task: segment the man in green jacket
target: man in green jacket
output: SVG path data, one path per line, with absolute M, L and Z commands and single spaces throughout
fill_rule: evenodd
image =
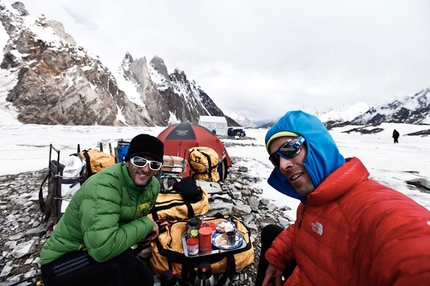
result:
M 90 177 L 74 195 L 64 214 L 56 226 L 51 236 L 43 246 L 40 257 L 43 285 L 154 285 L 153 272 L 135 257 L 131 247 L 142 240 L 149 241 L 153 240 L 159 233 L 157 224 L 147 217 L 157 198 L 160 188 L 159 181 L 155 178 L 162 166 L 164 150 L 164 144 L 155 137 L 145 134 L 140 134 L 132 139 L 124 163 L 119 163 L 109 167 Z

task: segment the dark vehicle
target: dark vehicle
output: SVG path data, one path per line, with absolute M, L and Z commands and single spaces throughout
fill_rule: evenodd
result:
M 245 137 L 246 135 L 245 131 L 241 128 L 229 128 L 228 131 L 228 136 L 233 136 L 233 137 L 237 136 L 240 137 Z

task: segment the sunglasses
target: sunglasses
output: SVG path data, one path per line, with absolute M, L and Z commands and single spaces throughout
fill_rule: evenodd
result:
M 302 136 L 298 136 L 297 138 L 288 140 L 275 152 L 269 156 L 269 160 L 272 162 L 275 167 L 279 167 L 280 165 L 280 158 L 290 159 L 294 157 L 300 153 L 301 149 L 302 146 L 305 141 L 305 140 Z
M 150 170 L 155 171 L 157 171 L 161 169 L 162 167 L 162 162 L 149 160 L 142 157 L 139 157 L 135 156 L 137 157 L 132 157 L 130 160 L 133 165 L 137 167 L 143 168 L 146 167 L 147 164 L 149 164 L 149 166 Z

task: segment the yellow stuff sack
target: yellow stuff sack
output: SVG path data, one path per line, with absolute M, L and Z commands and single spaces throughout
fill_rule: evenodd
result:
M 86 161 L 87 178 L 105 168 L 115 164 L 115 157 L 109 154 L 103 152 L 96 149 L 87 149 L 89 150 L 84 150 L 78 154 Z
M 173 270 L 180 274 L 183 278 L 187 279 L 193 271 L 195 272 L 199 263 L 205 261 L 211 264 L 212 274 L 222 274 L 225 279 L 237 270 L 242 269 L 250 265 L 254 262 L 254 251 L 250 237 L 251 235 L 249 230 L 242 222 L 237 219 L 232 219 L 235 225 L 237 230 L 242 236 L 244 240 L 244 246 L 229 251 L 217 249 L 213 247 L 212 253 L 203 255 L 189 256 L 185 254 L 183 243 L 185 240 L 184 235 L 186 228 L 186 221 L 176 222 L 165 228 L 165 231 L 159 234 L 158 238 L 151 242 L 151 252 L 150 265 L 155 274 L 159 275 L 169 269 Z M 212 222 L 217 223 L 223 221 L 227 221 L 227 218 L 204 218 L 205 222 Z
M 190 175 L 194 180 L 198 179 L 208 181 L 217 182 L 221 179 L 218 172 L 218 168 L 219 158 L 218 153 L 214 150 L 208 147 L 194 147 L 189 149 L 189 155 L 188 159 L 190 168 Z

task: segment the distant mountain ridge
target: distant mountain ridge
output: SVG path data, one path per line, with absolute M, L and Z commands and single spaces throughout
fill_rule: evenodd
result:
M 345 124 L 360 125 L 378 125 L 382 123 L 397 123 L 420 124 L 425 124 L 430 125 L 430 87 L 420 91 L 411 96 L 408 95 L 402 98 L 396 99 L 390 102 L 373 107 L 369 107 L 365 102 L 359 102 L 353 106 L 327 110 L 306 110 L 307 112 L 315 115 L 330 128 Z M 266 128 L 273 126 L 279 118 L 275 118 L 271 119 L 254 121 L 248 118 L 245 119 L 253 123 L 258 127 Z
M 391 123 L 425 124 L 430 124 L 430 88 L 428 88 L 420 91 L 411 96 L 405 96 L 403 99 L 395 100 L 389 103 L 370 108 L 369 110 L 350 121 L 354 124 L 368 124 L 377 125 L 384 122 Z

